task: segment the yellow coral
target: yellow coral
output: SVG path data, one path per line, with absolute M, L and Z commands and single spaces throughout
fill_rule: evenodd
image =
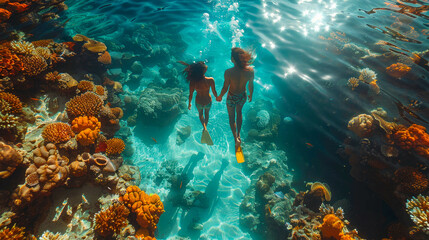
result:
M 118 199 L 125 204 L 129 209 L 137 215 L 137 221 L 139 225 L 143 228 L 148 230 L 150 236 L 154 237 L 154 233 L 161 214 L 164 212 L 163 204 L 157 194 L 149 195 L 147 194 L 136 186 L 129 186 L 127 189 L 125 194 Z
M 113 138 L 106 141 L 107 148 L 106 149 L 106 154 L 109 155 L 117 155 L 121 153 L 125 148 L 125 144 L 123 140 L 121 139 L 115 138 Z
M 109 237 L 116 233 L 120 233 L 121 229 L 127 226 L 127 218 L 130 212 L 123 204 L 118 203 L 114 203 L 107 209 L 103 210 L 95 215 L 95 230 L 100 236 L 105 237 Z
M 21 227 L 16 227 L 15 224 L 12 228 L 4 227 L 0 232 L 0 239 L 9 240 L 21 240 L 25 239 L 25 231 L 24 233 L 25 228 Z
M 66 142 L 71 139 L 74 135 L 74 134 L 69 124 L 58 122 L 58 123 L 54 123 L 48 124 L 45 128 L 42 133 L 42 137 L 43 137 L 45 141 L 50 142 L 57 143 Z
M 15 114 L 21 113 L 22 109 L 22 104 L 19 98 L 16 96 L 10 93 L 2 92 L 0 92 L 0 100 L 4 100 L 9 106 L 12 109 L 6 113 Z
M 34 45 L 30 42 L 22 41 L 12 41 L 10 44 L 11 49 L 14 53 L 24 55 L 33 55 L 35 49 Z
M 90 145 L 95 143 L 95 142 L 98 137 L 99 133 L 99 129 L 93 130 L 89 128 L 86 129 L 80 132 L 79 133 L 76 137 L 76 139 L 81 145 L 86 146 Z
M 75 97 L 68 102 L 66 104 L 66 111 L 69 118 L 72 119 L 79 116 L 97 116 L 102 106 L 103 102 L 100 98 L 100 97 L 95 94 L 90 92 L 87 92 L 83 94 Z
M 429 229 L 428 225 L 429 221 L 429 196 L 426 196 L 418 195 L 416 199 L 416 197 L 412 197 L 412 198 L 407 200 L 406 205 L 406 210 L 412 220 L 416 225 L 415 228 L 420 231 L 425 232 L 423 233 L 429 234 Z

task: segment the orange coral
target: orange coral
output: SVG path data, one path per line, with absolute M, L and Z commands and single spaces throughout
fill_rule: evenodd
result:
M 101 124 L 96 117 L 90 116 L 91 117 L 85 116 L 75 118 L 72 122 L 72 130 L 76 133 L 78 133 L 88 128 L 92 130 L 100 129 L 101 128 Z
M 101 63 L 105 64 L 106 65 L 111 64 L 111 57 L 108 51 L 106 51 L 98 57 L 98 61 Z
M 411 167 L 405 167 L 398 169 L 395 173 L 396 181 L 398 182 L 401 189 L 404 192 L 412 194 L 418 194 L 422 192 L 428 188 L 429 182 L 428 178 L 422 173 L 418 171 L 418 170 Z
M 32 55 L 34 56 L 27 56 L 22 58 L 22 61 L 24 70 L 24 74 L 27 75 L 31 76 L 35 76 L 46 70 L 48 66 L 46 62 L 43 57 L 36 55 Z
M 115 233 L 119 233 L 123 228 L 127 226 L 127 218 L 130 212 L 123 204 L 119 203 L 113 203 L 109 208 L 102 211 L 96 214 L 95 215 L 95 230 L 100 236 L 105 237 L 110 237 Z
M 17 114 L 21 113 L 22 109 L 22 104 L 18 97 L 13 94 L 4 92 L 0 92 L 0 100 L 4 100 L 9 106 L 12 109 L 7 113 L 13 114 Z
M 395 63 L 386 68 L 386 72 L 391 76 L 396 78 L 400 78 L 407 74 L 411 69 L 410 67 L 402 63 Z
M 340 240 L 343 233 L 344 224 L 342 220 L 338 218 L 335 214 L 327 214 L 323 219 L 323 223 L 320 228 L 322 234 L 322 238 L 325 239 L 333 239 Z
M 116 155 L 121 153 L 125 148 L 125 144 L 123 140 L 118 138 L 113 138 L 106 141 L 107 148 L 106 149 L 106 154 L 109 155 Z
M 139 240 L 156 240 L 156 238 L 150 236 L 150 235 L 149 231 L 145 228 L 140 228 L 136 233 L 135 237 Z
M 66 111 L 69 118 L 72 119 L 79 116 L 97 116 L 102 106 L 103 102 L 96 94 L 89 92 L 87 92 L 83 94 L 75 97 L 68 102 L 66 104 Z
M 44 141 L 57 143 L 66 142 L 71 139 L 74 135 L 74 134 L 69 124 L 59 122 L 58 123 L 54 123 L 48 124 L 45 128 L 42 133 L 42 137 L 46 140 Z
M 6 21 L 7 20 L 11 17 L 12 13 L 9 11 L 5 9 L 1 8 L 0 9 L 0 22 Z
M 101 124 L 98 120 L 98 119 L 92 116 L 90 117 L 84 116 L 83 116 L 75 118 L 72 122 L 72 130 L 76 133 L 78 133 L 77 137 L 76 135 L 76 140 L 82 145 L 87 146 L 93 144 L 96 140 L 98 138 L 101 126 Z
M 118 199 L 122 202 L 137 215 L 137 221 L 139 225 L 143 228 L 147 229 L 150 234 L 150 236 L 154 236 L 154 232 L 157 228 L 156 226 L 159 220 L 160 216 L 164 211 L 164 207 L 162 202 L 157 194 L 149 195 L 147 194 L 136 186 L 129 186 L 125 194 Z
M 23 4 L 16 2 L 11 2 L 13 3 L 8 3 L 9 8 L 15 12 L 20 13 L 26 11 L 29 7 L 29 5 L 27 4 L 21 3 Z
M 426 128 L 420 125 L 413 124 L 405 130 L 405 128 L 401 128 L 389 136 L 389 137 L 395 144 L 399 145 L 402 149 L 406 150 L 413 149 L 419 154 L 429 159 L 429 135 L 426 131 Z
M 123 110 L 119 107 L 114 107 L 116 108 L 111 108 L 111 112 L 114 114 L 117 119 L 121 119 L 123 116 Z
M 93 91 L 94 87 L 94 83 L 90 81 L 84 80 L 83 80 L 78 83 L 77 88 L 82 92 Z
M 105 90 L 103 86 L 99 85 L 96 85 L 95 88 L 95 93 L 101 96 L 103 96 L 105 94 Z
M 21 240 L 25 239 L 25 231 L 24 233 L 25 228 L 21 227 L 16 227 L 15 224 L 12 228 L 4 227 L 0 232 L 0 239 L 15 240 Z
M 15 54 L 13 54 L 7 46 L 3 45 L 4 46 L 0 46 L 0 76 L 4 77 L 7 76 L 11 76 L 16 74 L 24 70 L 24 67 L 22 62 L 20 58 Z
M 45 79 L 46 81 L 50 81 L 55 82 L 61 79 L 61 77 L 57 71 L 53 71 L 55 72 L 50 72 L 45 75 Z

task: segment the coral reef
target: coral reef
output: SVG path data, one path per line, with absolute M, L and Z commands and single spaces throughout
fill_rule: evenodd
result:
M 96 117 L 90 116 L 91 117 L 85 116 L 75 118 L 72 122 L 72 130 L 76 133 L 77 133 L 76 139 L 78 143 L 84 146 L 87 146 L 95 143 L 99 135 L 101 124 Z
M 372 116 L 370 115 L 365 114 L 361 114 L 355 117 L 354 117 L 349 121 L 348 125 L 348 129 L 355 133 L 357 136 L 361 137 L 361 138 L 370 136 L 375 126 L 374 125 L 374 120 Z
M 415 169 L 411 167 L 402 167 L 395 172 L 395 179 L 399 184 L 399 191 L 411 194 L 417 194 L 421 193 L 425 190 L 426 190 L 429 184 L 429 181 L 427 177 L 422 173 L 416 169 Z
M 8 145 L 0 141 L 0 178 L 6 178 L 10 176 L 15 170 L 20 163 L 21 165 L 21 163 L 23 159 L 22 157 L 15 149 Z
M 89 91 L 93 91 L 94 87 L 94 83 L 90 81 L 84 80 L 83 80 L 78 83 L 77 88 L 78 89 L 83 93 Z
M 16 96 L 10 93 L 4 92 L 0 92 L 0 100 L 2 100 L 6 102 L 9 105 L 10 109 L 9 111 L 4 112 L 5 113 L 14 114 L 18 114 L 22 112 L 22 104 L 19 98 Z M 0 110 L 1 111 L 3 112 L 4 110 Z
M 65 123 L 58 122 L 56 123 L 52 123 L 47 125 L 44 129 L 42 133 L 42 136 L 44 140 L 48 142 L 59 143 L 65 142 L 69 141 L 73 136 L 74 138 L 74 134 L 69 124 Z
M 122 139 L 114 138 L 113 138 L 106 141 L 107 148 L 106 149 L 106 154 L 109 155 L 119 155 L 125 148 L 125 144 L 123 140 Z
M 395 63 L 386 68 L 386 73 L 393 77 L 397 78 L 401 78 L 407 74 L 411 69 L 410 67 L 402 63 Z
M 429 158 L 429 135 L 426 131 L 426 128 L 420 125 L 413 124 L 407 128 L 401 128 L 394 132 L 390 137 L 393 143 L 405 150 L 413 149 L 420 155 L 425 156 L 423 157 Z
M 162 202 L 157 194 L 147 195 L 144 191 L 140 190 L 137 186 L 129 186 L 125 194 L 118 199 L 125 204 L 131 211 L 137 215 L 137 221 L 140 226 L 148 230 L 151 237 L 154 233 L 157 227 L 157 224 L 161 215 L 164 211 L 164 207 Z
M 424 233 L 429 235 L 429 197 L 427 196 L 418 195 L 416 199 L 416 197 L 412 197 L 412 198 L 407 200 L 406 205 L 406 210 L 409 215 L 416 226 L 415 227 L 415 231 L 421 231 Z
M 16 227 L 15 225 L 10 228 L 6 227 L 0 230 L 0 239 L 9 240 L 22 240 L 26 238 L 26 235 L 24 231 L 25 228 L 21 227 Z
M 103 102 L 100 98 L 100 97 L 95 94 L 91 92 L 87 92 L 83 94 L 75 97 L 68 102 L 66 104 L 66 110 L 67 114 L 70 119 L 73 119 L 80 116 L 97 116 L 101 109 Z
M 107 209 L 102 210 L 95 214 L 95 225 L 94 229 L 100 236 L 107 237 L 111 236 L 114 234 L 118 234 L 122 229 L 128 225 L 127 218 L 130 212 L 123 204 L 119 203 L 114 203 Z

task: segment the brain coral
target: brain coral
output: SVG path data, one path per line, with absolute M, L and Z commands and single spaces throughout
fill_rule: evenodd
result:
M 421 231 L 427 234 L 429 234 L 429 196 L 425 196 L 419 195 L 417 197 L 413 197 L 406 202 L 406 210 L 412 220 L 416 225 L 416 229 Z
M 349 121 L 348 125 L 348 129 L 355 133 L 357 136 L 362 137 L 368 137 L 372 132 L 375 126 L 373 121 L 374 121 L 373 117 L 369 115 L 365 114 L 361 114 L 359 115 L 354 117 Z
M 75 97 L 68 102 L 66 104 L 66 110 L 67 114 L 70 119 L 73 119 L 79 116 L 97 116 L 102 106 L 103 102 L 96 94 L 89 92 L 87 92 L 83 94 Z
M 104 87 L 100 85 L 96 85 L 95 88 L 95 93 L 101 96 L 103 96 L 105 92 L 105 91 Z
M 12 53 L 8 48 L 9 47 L 2 45 L 4 46 L 0 46 L 0 76 L 5 77 L 14 75 L 24 70 L 24 68 L 23 64 L 21 60 L 17 55 Z
M 15 170 L 18 165 L 22 162 L 22 156 L 14 149 L 10 146 L 2 142 L 0 142 L 0 178 L 6 178 L 10 176 Z
M 268 124 L 270 120 L 270 114 L 265 110 L 260 110 L 257 114 L 256 119 L 257 117 L 257 124 L 258 128 L 265 128 Z
M 118 138 L 113 138 L 106 141 L 107 148 L 106 149 L 106 154 L 109 155 L 116 155 L 121 153 L 125 148 L 125 144 L 123 140 Z
M 0 239 L 11 240 L 21 240 L 26 239 L 24 230 L 26 229 L 22 227 L 16 227 L 15 224 L 12 228 L 6 227 L 1 230 L 0 231 Z
M 66 142 L 71 139 L 74 135 L 74 134 L 69 124 L 58 122 L 56 123 L 52 123 L 47 125 L 44 129 L 42 133 L 42 137 L 43 137 L 45 141 L 50 142 L 57 143 Z
M 94 87 L 94 83 L 90 81 L 84 80 L 83 80 L 78 83 L 77 88 L 82 92 L 93 91 Z
M 9 107 L 11 107 L 11 110 L 6 113 L 15 114 L 21 113 L 22 109 L 22 104 L 18 97 L 10 93 L 2 92 L 0 92 L 0 100 L 3 100 L 8 103 Z
M 75 118 L 72 122 L 72 130 L 76 133 L 78 133 L 88 128 L 92 130 L 100 129 L 101 128 L 101 124 L 96 117 L 90 116 L 83 116 Z
M 406 75 L 411 69 L 410 67 L 402 63 L 395 63 L 386 68 L 386 73 L 393 77 L 398 78 L 400 78 Z
M 137 221 L 140 226 L 149 230 L 151 236 L 153 236 L 155 230 L 161 214 L 164 212 L 163 204 L 157 194 L 150 195 L 150 196 L 136 186 L 129 186 L 127 189 L 125 194 L 118 199 L 122 202 L 137 215 Z
M 22 61 L 23 66 L 24 70 L 23 73 L 26 75 L 31 76 L 35 76 L 41 73 L 45 70 L 47 69 L 48 65 L 43 57 L 42 57 L 38 55 L 33 55 L 31 56 L 25 56 L 21 59 Z
M 95 214 L 95 230 L 100 236 L 105 237 L 109 237 L 116 233 L 116 234 L 120 232 L 122 228 L 126 227 L 128 223 L 127 218 L 130 212 L 123 204 L 119 203 L 113 203 L 109 208 L 101 211 Z
M 396 180 L 399 184 L 401 191 L 406 192 L 404 193 L 416 194 L 420 193 L 427 189 L 429 182 L 428 178 L 422 173 L 420 172 L 416 169 L 409 167 L 404 167 L 399 169 L 395 172 L 395 174 Z

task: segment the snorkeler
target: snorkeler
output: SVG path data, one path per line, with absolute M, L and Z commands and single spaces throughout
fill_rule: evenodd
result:
M 249 66 L 252 60 L 252 55 L 244 50 L 243 49 L 234 47 L 231 51 L 231 60 L 234 64 L 234 67 L 226 70 L 224 76 L 225 80 L 224 85 L 219 96 L 215 99 L 219 102 L 228 90 L 228 94 L 226 102 L 229 118 L 230 125 L 235 141 L 235 146 L 236 152 L 241 149 L 241 138 L 240 134 L 242 123 L 242 109 L 248 97 L 250 103 L 252 100 L 252 96 L 254 87 L 253 83 L 254 77 L 254 72 L 253 68 Z M 247 82 L 249 93 L 247 97 L 246 88 Z M 235 116 L 237 113 L 237 119 Z
M 199 113 L 199 118 L 203 127 L 203 131 L 202 135 L 201 142 L 210 145 L 214 145 L 207 130 L 207 126 L 209 118 L 209 113 L 212 103 L 212 99 L 210 93 L 210 88 L 217 99 L 217 93 L 215 87 L 214 79 L 211 77 L 206 77 L 205 74 L 207 70 L 207 65 L 201 61 L 196 63 L 188 64 L 184 62 L 179 62 L 187 67 L 185 69 L 183 72 L 186 76 L 186 78 L 189 83 L 189 100 L 188 109 L 191 110 L 191 104 L 193 96 L 194 91 L 198 92 L 195 99 L 195 104 L 197 109 Z

